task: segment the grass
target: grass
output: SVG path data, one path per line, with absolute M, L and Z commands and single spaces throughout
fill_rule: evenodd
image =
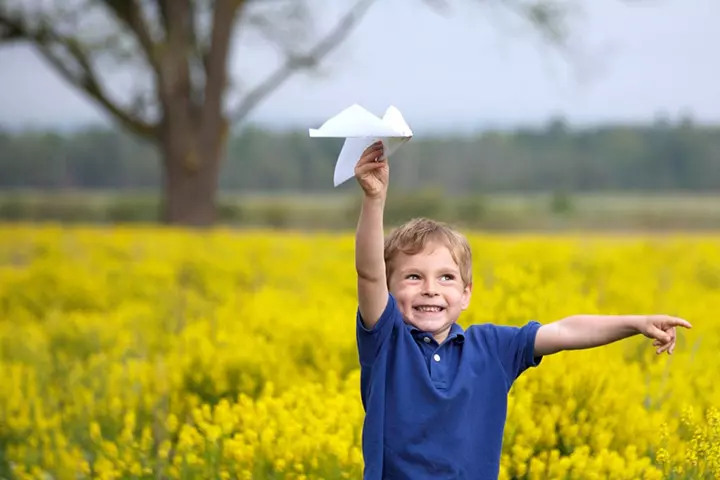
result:
M 387 208 L 397 207 L 401 218 L 426 212 L 428 205 L 441 204 L 450 221 L 466 220 L 477 227 L 498 230 L 599 230 L 645 230 L 649 229 L 696 230 L 720 229 L 720 194 L 703 194 L 680 192 L 590 192 L 567 195 L 550 193 L 502 193 L 477 195 L 472 199 L 481 205 L 480 209 L 461 210 L 455 198 L 432 191 L 401 193 L 402 202 L 394 200 L 392 191 Z M 241 194 L 222 192 L 217 196 L 224 212 L 222 223 L 239 225 L 244 223 L 263 224 L 279 227 L 324 227 L 353 228 L 360 192 L 340 190 L 327 193 L 259 193 Z M 34 212 L 48 211 L 51 219 L 58 209 L 77 210 L 71 219 L 87 217 L 90 222 L 99 217 L 91 212 L 118 209 L 134 218 L 152 218 L 159 198 L 158 191 L 43 191 L 22 190 L 0 192 L 0 214 L 4 210 L 14 212 L 14 217 L 0 215 L 5 219 L 17 220 L 25 218 L 38 219 Z M 443 216 L 437 211 L 428 211 L 427 216 Z

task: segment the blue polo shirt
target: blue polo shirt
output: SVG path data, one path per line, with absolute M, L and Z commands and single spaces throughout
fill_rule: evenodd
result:
M 361 370 L 361 397 L 365 413 L 362 435 L 362 447 L 365 465 L 364 480 L 438 480 L 451 479 L 494 480 L 498 478 L 504 427 L 507 411 L 507 394 L 515 379 L 526 369 L 539 365 L 541 358 L 534 358 L 534 340 L 540 323 L 532 321 L 521 327 L 499 326 L 490 324 L 472 325 L 465 331 L 457 324 L 452 325 L 448 338 L 440 345 L 429 335 L 404 322 L 393 295 L 389 295 L 387 306 L 373 329 L 365 329 L 358 309 L 357 318 L 357 341 Z

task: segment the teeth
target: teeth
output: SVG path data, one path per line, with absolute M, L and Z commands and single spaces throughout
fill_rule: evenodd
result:
M 416 309 L 420 311 L 427 312 L 439 312 L 441 309 L 441 307 L 435 306 L 417 306 Z

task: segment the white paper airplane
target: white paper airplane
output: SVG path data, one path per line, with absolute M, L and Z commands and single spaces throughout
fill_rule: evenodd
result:
M 363 151 L 370 145 L 379 139 L 383 142 L 386 159 L 413 136 L 412 132 L 398 109 L 393 106 L 389 107 L 381 119 L 357 104 L 354 104 L 328 120 L 319 129 L 309 129 L 309 137 L 346 138 L 344 144 L 336 162 L 334 174 L 334 187 L 338 186 L 354 176 L 354 169 Z

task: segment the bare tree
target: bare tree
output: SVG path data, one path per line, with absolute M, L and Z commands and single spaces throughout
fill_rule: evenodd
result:
M 331 30 L 319 38 L 311 38 L 313 9 L 306 0 L 0 0 L 0 43 L 30 42 L 56 72 L 99 105 L 125 129 L 154 143 L 161 153 L 164 180 L 161 218 L 166 223 L 190 226 L 210 226 L 216 221 L 215 201 L 221 161 L 230 125 L 244 120 L 258 104 L 297 72 L 313 70 L 335 48 L 345 41 L 376 0 L 346 0 L 347 9 Z M 228 70 L 228 59 L 234 37 L 247 31 L 261 34 L 265 42 L 271 42 L 284 57 L 278 68 L 254 86 L 243 90 L 239 100 L 230 103 L 228 93 L 233 85 Z M 552 42 L 559 43 L 565 36 L 561 27 L 565 9 L 548 0 L 485 0 L 512 9 L 538 27 Z M 104 77 L 114 69 L 132 73 L 134 90 L 125 101 L 112 94 Z M 424 0 L 425 4 L 437 9 L 449 6 L 444 0 Z

